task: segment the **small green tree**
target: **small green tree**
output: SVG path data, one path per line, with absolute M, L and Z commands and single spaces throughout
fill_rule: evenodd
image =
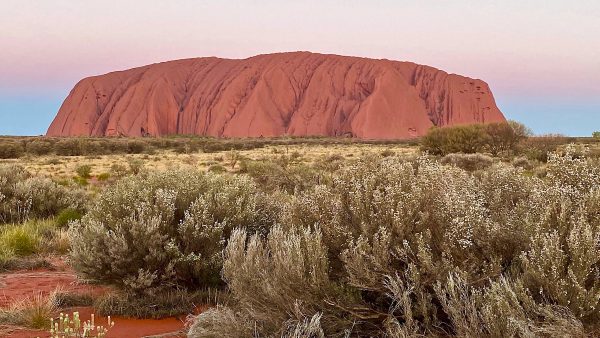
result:
M 592 133 L 592 137 L 596 139 L 600 139 L 600 131 L 596 131 Z
M 487 148 L 494 156 L 502 152 L 508 152 L 515 151 L 519 142 L 533 133 L 524 125 L 515 121 L 507 121 L 509 122 L 492 123 L 485 125 L 485 130 L 488 135 L 488 143 Z

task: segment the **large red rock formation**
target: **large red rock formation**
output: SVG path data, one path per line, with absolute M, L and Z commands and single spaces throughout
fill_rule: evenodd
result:
M 77 84 L 64 102 L 48 131 L 48 136 L 129 136 L 183 134 L 191 134 L 221 137 L 265 137 L 286 135 L 307 136 L 319 135 L 332 136 L 350 136 L 366 139 L 408 138 L 422 135 L 432 126 L 504 121 L 503 115 L 496 105 L 489 87 L 485 82 L 447 73 L 431 67 L 405 62 L 297 52 L 255 56 L 242 60 L 221 59 L 212 57 L 171 61 L 84 79 Z

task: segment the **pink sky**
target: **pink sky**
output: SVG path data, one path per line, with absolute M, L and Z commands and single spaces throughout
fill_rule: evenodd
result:
M 87 1 L 47 0 L 2 0 L 0 7 L 0 96 L 33 93 L 64 96 L 76 81 L 84 77 L 171 59 L 204 56 L 243 58 L 262 53 L 297 50 L 412 61 L 488 81 L 506 115 L 510 115 L 502 105 L 518 110 L 513 103 L 526 98 L 542 100 L 548 98 L 587 103 L 596 108 L 600 104 L 600 0 L 492 1 L 375 0 L 371 1 L 311 0 L 194 1 L 122 0 Z

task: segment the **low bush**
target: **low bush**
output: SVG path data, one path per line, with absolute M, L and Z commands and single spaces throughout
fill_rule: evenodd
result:
M 54 235 L 55 225 L 51 220 L 43 221 L 33 220 L 21 224 L 5 225 L 0 228 L 0 251 L 5 260 L 11 259 L 15 257 L 22 257 L 34 254 L 39 253 L 43 250 L 49 249 L 47 243 Z
M 258 193 L 254 184 L 250 179 L 240 176 L 205 174 L 192 169 L 181 169 L 174 171 L 127 177 L 103 191 L 86 216 L 80 221 L 70 224 L 73 267 L 84 277 L 117 286 L 126 291 L 137 293 L 156 294 L 163 290 L 212 286 L 221 284 L 220 272 L 222 259 L 221 252 L 232 229 L 236 227 L 244 227 L 253 232 L 263 232 L 275 222 L 278 211 L 275 202 Z
M 62 210 L 69 208 L 80 210 L 84 210 L 87 198 L 83 191 L 62 186 L 47 178 L 33 176 L 19 166 L 7 165 L 9 166 L 0 166 L 0 223 L 15 223 L 22 222 L 31 218 L 45 218 L 54 216 Z
M 390 149 L 387 149 L 381 152 L 381 156 L 385 157 L 394 156 L 395 154 L 395 152 L 394 151 Z
M 127 143 L 127 153 L 132 154 L 140 154 L 147 150 L 147 143 L 143 141 L 134 139 L 135 140 L 129 140 Z
M 525 157 L 515 157 L 512 162 L 513 166 L 516 167 L 521 168 L 526 170 L 530 170 L 534 169 L 535 165 L 529 160 Z
M 291 336 L 308 332 L 320 336 L 414 337 L 419 336 L 503 337 L 522 336 L 582 336 L 593 331 L 600 318 L 600 168 L 595 161 L 575 156 L 568 147 L 563 153 L 550 155 L 545 179 L 524 175 L 521 169 L 502 163 L 495 164 L 474 175 L 459 168 L 445 166 L 424 158 L 409 163 L 393 158 L 358 162 L 337 172 L 332 185 L 321 185 L 297 194 L 282 215 L 281 227 L 276 227 L 265 237 L 241 230 L 234 231 L 226 247 L 222 273 L 232 295 L 231 303 L 199 315 L 191 324 L 189 337 L 214 337 Z
M 89 185 L 89 182 L 87 178 L 84 178 L 79 176 L 75 176 L 74 178 L 73 176 L 73 182 L 79 186 L 84 187 Z
M 98 175 L 97 176 L 98 181 L 103 182 L 108 181 L 110 179 L 111 175 L 108 173 L 102 173 Z
M 494 158 L 486 155 L 477 153 L 473 154 L 468 154 L 452 153 L 454 154 L 449 154 L 443 157 L 440 162 L 444 164 L 448 164 L 456 166 L 470 172 L 478 170 L 482 170 L 491 166 L 494 162 Z
M 174 135 L 169 137 L 157 138 L 150 137 L 136 138 L 115 137 L 107 138 L 85 137 L 59 138 L 41 137 L 0 137 L 0 158 L 16 158 L 27 154 L 38 155 L 82 156 L 120 154 L 152 154 L 159 150 L 171 150 L 177 153 L 185 153 L 189 154 L 201 151 L 206 153 L 248 150 L 272 146 L 288 146 L 297 144 L 308 145 L 334 145 L 338 144 L 347 145 L 355 143 L 366 144 L 397 144 L 414 145 L 415 140 L 362 140 L 347 138 L 332 138 L 316 137 L 310 138 L 296 137 L 263 138 L 241 139 L 219 139 L 207 137 L 188 135 Z
M 144 161 L 140 159 L 133 158 L 128 161 L 129 169 L 132 174 L 136 175 L 140 173 L 144 170 L 144 165 L 145 167 Z
M 81 165 L 76 168 L 76 172 L 80 178 L 89 179 L 91 176 L 92 166 L 90 165 Z
M 465 125 L 461 126 L 439 128 L 435 127 L 429 130 L 427 134 L 421 139 L 421 149 L 434 155 L 445 155 L 451 153 L 470 153 L 483 152 L 488 141 L 489 137 L 485 129 L 482 125 Z
M 421 149 L 435 155 L 444 155 L 452 153 L 466 153 L 489 152 L 495 155 L 502 153 L 508 153 L 515 152 L 520 142 L 530 136 L 531 132 L 523 125 L 517 122 L 511 121 L 506 122 L 483 124 L 463 125 L 439 128 L 435 127 L 429 130 L 427 134 L 421 140 Z
M 544 163 L 548 161 L 548 154 L 557 151 L 560 147 L 568 144 L 572 142 L 572 139 L 561 135 L 544 135 L 540 136 L 529 137 L 520 143 L 519 147 L 519 152 L 531 160 L 535 160 Z
M 26 143 L 26 151 L 31 154 L 39 156 L 51 154 L 53 150 L 53 146 L 52 142 L 48 140 L 39 139 L 35 139 L 31 141 Z
M 66 139 L 61 139 L 57 141 L 54 145 L 54 150 L 57 155 L 64 156 L 80 156 L 85 155 L 84 150 L 82 145 L 84 141 L 82 139 L 68 138 L 64 138 Z
M 69 223 L 70 222 L 78 220 L 82 218 L 82 214 L 79 210 L 70 208 L 62 210 L 56 217 L 56 222 L 59 227 L 66 227 Z
M 519 143 L 523 140 L 532 135 L 532 132 L 524 125 L 514 121 L 509 121 L 505 123 L 491 123 L 485 125 L 485 130 L 488 136 L 486 150 L 495 155 L 506 153 L 510 153 L 516 151 Z
M 120 178 L 127 175 L 128 171 L 127 167 L 121 164 L 113 164 L 111 167 L 111 172 L 112 176 L 119 178 Z
M 5 251 L 6 250 L 17 256 L 27 256 L 38 252 L 40 243 L 40 235 L 23 226 L 6 226 L 0 234 L 0 243 Z
M 321 172 L 303 164 L 289 164 L 285 165 L 271 161 L 263 161 L 243 160 L 240 165 L 240 172 L 248 175 L 254 179 L 258 186 L 267 191 L 272 191 L 279 190 L 291 193 L 297 190 L 305 190 L 317 184 L 324 183 L 328 178 Z
M 0 144 L 0 159 L 15 159 L 20 157 L 24 154 L 24 150 L 22 145 L 18 143 L 7 143 L 5 144 Z
M 40 294 L 38 294 L 12 305 L 9 309 L 0 309 L 0 324 L 4 324 L 24 326 L 33 329 L 42 329 L 49 328 L 51 323 L 51 319 L 54 313 L 57 309 L 49 299 Z

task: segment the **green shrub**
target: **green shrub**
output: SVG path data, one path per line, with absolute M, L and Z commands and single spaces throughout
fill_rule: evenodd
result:
M 108 173 L 102 173 L 97 176 L 98 181 L 105 182 L 103 181 L 108 181 L 110 179 L 111 175 Z
M 596 139 L 600 139 L 600 131 L 596 131 L 592 133 L 592 137 Z
M 79 210 L 70 208 L 62 210 L 57 216 L 56 219 L 56 224 L 60 227 L 66 227 L 70 222 L 78 220 L 82 218 L 82 214 Z
M 78 156 L 85 155 L 82 145 L 83 141 L 79 139 L 73 138 L 66 138 L 60 140 L 55 143 L 54 148 L 56 154 L 63 156 Z
M 87 179 L 89 179 L 91 176 L 92 166 L 90 165 L 81 165 L 76 168 L 76 172 L 80 178 Z
M 128 151 L 126 151 L 130 154 L 139 154 L 143 153 L 146 149 L 148 145 L 144 142 L 140 140 L 129 140 L 127 144 Z
M 30 218 L 45 218 L 53 216 L 66 208 L 72 208 L 80 210 L 84 209 L 87 199 L 85 193 L 78 189 L 74 189 L 59 185 L 48 178 L 33 176 L 19 166 L 10 166 L 0 166 L 0 223 L 5 223 L 22 222 Z
M 22 300 L 7 309 L 4 308 L 0 309 L 0 323 L 13 325 L 24 326 L 33 329 L 39 330 L 45 328 L 49 328 L 51 324 L 51 319 L 54 313 L 57 309 L 48 298 L 44 297 L 41 293 L 39 293 L 31 297 Z
M 31 154 L 38 155 L 38 156 L 45 155 L 52 153 L 53 149 L 53 144 L 51 141 L 40 139 L 36 139 L 29 142 L 26 145 L 26 151 Z
M 511 152 L 515 150 L 520 141 L 530 135 L 530 133 L 527 128 L 523 125 L 513 121 L 509 121 L 508 123 L 491 123 L 485 125 L 485 131 L 488 135 L 487 146 L 487 150 L 494 155 Z
M 88 179 L 79 176 L 75 176 L 74 178 L 73 176 L 73 181 L 78 185 L 82 187 L 88 186 L 89 184 L 89 183 Z
M 463 126 L 449 127 L 439 128 L 435 127 L 429 130 L 427 134 L 421 139 L 421 149 L 435 155 L 443 155 L 451 153 L 474 153 L 484 151 L 486 145 L 489 139 L 485 129 L 482 125 L 465 125 Z
M 293 151 L 290 155 L 290 157 L 291 161 L 295 162 L 299 162 L 302 158 L 302 154 L 301 153 L 297 151 Z
M 0 159 L 14 159 L 18 158 L 22 156 L 24 152 L 22 145 L 21 145 L 17 143 L 8 143 L 4 144 L 0 144 Z
M 387 149 L 381 152 L 381 156 L 386 157 L 393 156 L 395 155 L 394 151 L 390 149 Z
M 12 253 L 17 256 L 25 256 L 37 253 L 39 249 L 40 239 L 39 234 L 27 227 L 23 226 L 7 226 L 0 234 L 0 243 L 4 250 Z
M 257 192 L 255 186 L 248 178 L 206 174 L 190 169 L 128 177 L 116 183 L 101 194 L 94 205 L 82 220 L 71 225 L 72 253 L 73 266 L 84 277 L 115 285 L 127 291 L 148 294 L 166 289 L 220 285 L 221 251 L 233 227 L 246 227 L 249 231 L 262 232 L 275 222 L 278 212 L 275 203 Z
M 513 121 L 508 122 L 492 123 L 480 125 L 463 125 L 439 128 L 435 127 L 429 130 L 427 134 L 421 139 L 421 149 L 435 155 L 444 155 L 452 153 L 474 153 L 487 151 L 495 155 L 502 153 L 510 153 L 516 151 L 518 146 L 521 141 L 532 134 L 524 125 Z

